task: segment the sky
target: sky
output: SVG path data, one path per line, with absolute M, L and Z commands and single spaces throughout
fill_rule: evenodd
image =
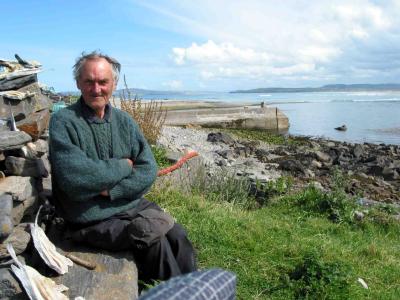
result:
M 59 92 L 77 90 L 72 74 L 72 67 L 77 57 L 83 52 L 99 50 L 119 60 L 122 65 L 121 75 L 125 75 L 128 87 L 156 90 L 224 91 L 265 87 L 315 87 L 328 84 L 383 83 L 400 83 L 400 0 L 369 1 L 365 0 L 284 0 L 194 0 L 190 1 L 178 0 L 113 0 L 64 1 L 60 0 L 21 0 L 17 1 L 0 0 L 1 13 L 0 59 L 13 60 L 15 52 L 25 59 L 39 61 L 43 66 L 43 72 L 39 74 L 39 81 Z

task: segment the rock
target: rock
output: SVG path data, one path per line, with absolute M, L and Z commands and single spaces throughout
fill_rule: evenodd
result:
M 18 128 L 19 129 L 29 134 L 32 138 L 37 139 L 41 136 L 44 131 L 48 128 L 48 125 L 50 117 L 50 113 L 49 109 L 45 109 L 37 112 L 34 112 L 28 116 L 24 119 L 20 121 L 16 124 Z
M 35 150 L 38 154 L 40 156 L 45 155 L 43 154 L 48 153 L 49 147 L 48 142 L 46 140 L 42 139 L 39 139 L 33 143 Z
M 318 190 L 324 192 L 326 192 L 326 190 L 322 185 L 321 183 L 317 181 L 314 181 L 312 182 L 308 185 L 312 186 Z
M 44 166 L 44 162 L 40 159 L 28 159 L 17 157 L 11 156 L 7 156 L 5 163 L 8 173 L 14 175 L 30 177 L 48 177 L 48 172 Z
M 3 152 L 0 152 L 0 162 L 4 161 L 6 158 Z
M 363 220 L 365 216 L 363 212 L 358 211 L 354 211 L 354 218 L 358 221 L 359 221 Z
M 340 131 L 346 131 L 347 130 L 347 126 L 343 124 L 344 125 L 335 128 L 333 129 Z
M 227 144 L 229 145 L 234 143 L 234 139 L 229 135 L 224 133 L 218 132 L 216 133 L 209 133 L 207 137 L 207 141 L 214 143 L 222 143 Z
M 2 194 L 0 197 L 0 215 L 11 215 L 11 212 L 13 207 L 13 203 L 12 196 L 9 194 Z
M 24 201 L 20 202 L 14 202 L 14 206 L 11 213 L 12 219 L 14 224 L 19 224 L 24 217 L 30 221 L 33 222 L 36 213 L 38 208 L 38 197 L 36 196 L 30 196 L 32 197 L 27 197 Z
M 322 163 L 316 160 L 312 160 L 310 164 L 310 165 L 312 168 L 316 168 L 318 169 L 322 167 Z
M 362 145 L 361 144 L 357 144 L 353 149 L 353 153 L 356 158 L 359 159 L 364 153 L 364 149 Z
M 221 150 L 216 152 L 217 154 L 226 159 L 232 159 L 236 156 L 233 154 L 235 154 L 233 150 L 229 149 L 225 149 L 227 150 Z
M 69 239 L 65 239 L 63 234 L 53 225 L 48 234 L 49 239 L 56 245 L 60 252 L 69 253 L 76 257 L 95 264 L 96 268 L 92 271 L 75 263 L 65 275 L 54 278 L 57 284 L 63 284 L 70 288 L 66 293 L 70 300 L 80 295 L 86 299 L 106 300 L 111 299 L 115 300 L 134 299 L 138 299 L 138 275 L 136 265 L 131 251 L 110 252 L 95 248 L 88 247 L 74 243 Z
M 0 241 L 1 241 L 9 236 L 13 230 L 14 225 L 13 224 L 10 216 L 4 215 L 0 215 Z
M 28 143 L 20 149 L 19 153 L 20 155 L 18 156 L 29 159 L 34 159 L 37 157 L 37 153 L 34 149 L 34 144 L 30 142 Z
M 0 134 L 0 151 L 9 150 L 13 150 L 22 148 L 26 143 L 31 141 L 32 139 L 28 134 L 22 131 L 5 131 Z
M 316 159 L 321 162 L 327 162 L 331 161 L 331 157 L 327 154 L 323 152 L 319 151 L 315 151 L 314 154 Z
M 10 257 L 6 248 L 7 243 L 11 243 L 17 255 L 23 253 L 26 249 L 31 239 L 30 231 L 28 228 L 28 224 L 26 223 L 22 223 L 14 227 L 14 228 L 12 232 L 0 245 L 0 259 L 8 258 Z
M 396 170 L 386 167 L 382 169 L 382 175 L 385 180 L 395 180 L 399 178 L 400 178 L 398 172 Z
M 300 162 L 296 160 L 290 159 L 288 160 L 284 160 L 279 163 L 279 168 L 286 171 L 291 171 L 304 173 L 304 168 Z
M 12 195 L 14 201 L 23 201 L 32 196 L 37 195 L 34 178 L 30 177 L 13 176 L 9 176 L 0 180 L 0 193 L 7 193 Z
M 12 272 L 10 268 L 2 267 L 0 267 L 0 299 L 9 300 L 24 300 L 29 299 L 21 288 L 19 283 L 16 278 Z

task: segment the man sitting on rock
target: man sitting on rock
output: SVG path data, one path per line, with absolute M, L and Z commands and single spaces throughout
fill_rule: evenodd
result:
M 165 279 L 195 270 L 194 250 L 182 227 L 174 222 L 171 216 L 161 210 L 159 206 L 142 197 L 148 191 L 156 178 L 157 166 L 149 146 L 135 121 L 126 113 L 111 106 L 109 101 L 117 84 L 120 70 L 120 65 L 115 59 L 97 52 L 92 52 L 77 59 L 73 72 L 77 85 L 82 95 L 76 103 L 53 114 L 50 123 L 50 159 L 52 167 L 53 193 L 57 211 L 66 221 L 72 232 L 72 238 L 76 241 L 109 250 L 132 250 L 139 270 L 139 276 L 144 279 Z

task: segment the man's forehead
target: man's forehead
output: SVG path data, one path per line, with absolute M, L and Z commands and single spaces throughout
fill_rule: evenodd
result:
M 102 58 L 96 58 L 88 60 L 84 63 L 84 64 L 82 68 L 82 73 L 80 73 L 86 77 L 107 77 L 111 74 L 112 70 L 112 67 L 110 63 L 106 60 Z

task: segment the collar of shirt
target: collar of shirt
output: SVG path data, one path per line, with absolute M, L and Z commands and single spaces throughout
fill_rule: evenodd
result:
M 81 96 L 79 100 L 81 104 L 82 108 L 83 117 L 90 123 L 102 123 L 107 122 L 107 123 L 111 122 L 111 104 L 107 103 L 105 107 L 105 111 L 103 119 L 100 118 L 96 115 L 94 110 L 86 104 Z

